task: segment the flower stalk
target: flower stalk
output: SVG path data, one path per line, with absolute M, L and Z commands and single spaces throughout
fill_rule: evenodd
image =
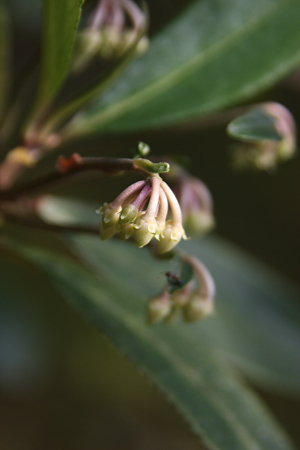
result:
M 79 173 L 87 171 L 99 171 L 105 174 L 116 174 L 124 172 L 136 172 L 148 177 L 152 172 L 147 172 L 144 168 L 140 168 L 136 163 L 137 159 L 121 158 L 99 157 L 82 157 L 76 153 L 68 158 L 60 156 L 54 171 L 46 175 L 31 182 L 24 184 L 13 189 L 11 188 L 19 173 L 16 173 L 21 163 L 24 168 L 24 160 L 23 156 L 19 159 L 10 158 L 10 163 L 11 171 L 8 171 L 7 158 L 0 166 L 0 199 L 13 199 L 21 196 L 30 194 L 58 183 L 64 181 L 70 177 Z M 152 163 L 146 159 L 148 168 L 156 173 L 157 169 L 157 163 Z M 158 164 L 165 170 L 164 162 Z M 1 185 L 1 178 L 3 181 L 3 185 Z M 28 166 L 27 162 L 26 167 Z

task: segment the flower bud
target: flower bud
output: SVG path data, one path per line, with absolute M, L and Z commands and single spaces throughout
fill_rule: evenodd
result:
M 189 301 L 194 284 L 194 280 L 191 280 L 190 282 L 186 284 L 183 288 L 179 289 L 172 293 L 171 298 L 174 305 L 180 308 L 184 307 L 187 303 Z
M 118 230 L 118 225 L 116 224 L 110 225 L 112 226 L 108 226 L 102 221 L 101 220 L 99 228 L 100 236 L 101 240 L 106 240 L 113 236 Z
M 119 222 L 120 224 L 124 224 L 132 222 L 137 218 L 138 214 L 138 209 L 135 205 L 131 204 L 129 204 L 123 208 L 120 215 Z
M 146 37 L 148 36 L 142 36 L 138 42 L 138 43 L 135 50 L 137 55 L 142 55 L 148 50 L 149 46 L 149 39 Z
M 101 32 L 102 38 L 102 44 L 99 48 L 99 56 L 104 59 L 109 59 L 116 58 L 120 52 L 120 48 L 122 40 L 122 35 L 120 31 L 111 26 L 107 26 L 103 27 Z
M 72 65 L 72 69 L 76 72 L 80 71 L 86 67 L 86 66 L 97 53 L 101 45 L 103 38 L 99 30 L 91 29 L 87 28 L 80 32 L 77 37 L 73 58 Z
M 259 104 L 228 124 L 227 130 L 229 135 L 239 140 L 244 143 L 235 147 L 234 158 L 234 163 L 236 167 L 241 168 L 253 165 L 252 166 L 258 169 L 263 169 L 267 170 L 276 167 L 277 163 L 282 160 L 286 160 L 294 156 L 296 149 L 296 126 L 292 115 L 283 105 L 273 102 Z
M 120 215 L 121 210 L 122 210 L 121 206 L 115 207 L 111 205 L 113 204 L 109 204 L 105 203 L 103 207 L 101 207 L 99 211 L 102 213 L 102 220 L 104 228 L 107 228 L 118 223 Z
M 152 324 L 158 322 L 166 318 L 170 313 L 172 308 L 172 304 L 169 293 L 165 289 L 162 293 L 157 296 L 152 298 L 148 301 L 147 308 L 147 323 Z
M 212 314 L 213 310 L 213 301 L 209 298 L 202 297 L 195 293 L 189 300 L 187 304 L 184 308 L 184 317 L 187 322 L 191 322 L 200 320 L 208 315 Z
M 296 126 L 292 115 L 289 110 L 282 105 L 274 102 L 264 103 L 264 108 L 267 114 L 268 113 L 275 118 L 275 128 L 281 139 L 277 148 L 277 155 L 279 159 L 288 159 L 295 155 L 294 154 L 296 149 Z
M 28 148 L 24 147 L 16 147 L 7 154 L 6 159 L 7 160 L 14 163 L 22 165 L 25 167 L 33 167 L 36 163 L 37 161 L 35 157 L 34 152 L 31 152 Z
M 154 236 L 156 232 L 157 227 L 155 218 L 147 218 L 141 217 L 136 220 L 136 221 L 134 225 L 135 230 L 134 234 L 135 242 L 137 246 L 137 247 L 141 248 L 148 244 L 152 239 Z
M 174 226 L 172 222 L 173 221 L 167 221 L 166 224 L 165 228 L 162 234 L 161 235 L 157 245 L 158 251 L 158 253 L 164 253 L 170 251 L 178 244 L 182 237 L 186 239 L 185 233 L 183 227 L 179 225 Z
M 119 231 L 119 235 L 121 240 L 126 240 L 130 238 L 134 233 L 135 230 L 134 225 L 133 223 L 127 223 L 120 226 Z
M 210 211 L 207 211 L 199 209 L 195 209 L 189 211 L 184 218 L 184 223 L 187 229 L 193 234 L 203 234 L 210 230 L 214 227 L 215 223 L 213 215 Z
M 182 219 L 184 227 L 192 234 L 203 234 L 209 231 L 214 227 L 213 202 L 211 194 L 207 186 L 199 179 L 190 175 L 185 170 L 181 169 L 177 169 L 177 182 L 175 185 L 175 193 L 181 207 L 182 213 Z

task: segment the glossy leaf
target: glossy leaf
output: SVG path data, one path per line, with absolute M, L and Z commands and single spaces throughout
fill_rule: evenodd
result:
M 83 0 L 43 0 L 43 29 L 44 31 L 43 36 L 42 55 L 41 76 L 37 103 L 37 107 L 43 106 L 52 100 L 60 87 L 67 73 L 69 66 L 77 28 L 80 16 Z
M 194 333 L 194 340 L 204 342 L 239 366 L 254 382 L 268 389 L 273 389 L 289 393 L 300 392 L 300 310 L 299 306 L 300 290 L 260 264 L 232 246 L 216 238 L 205 239 L 199 241 L 194 238 L 184 244 L 188 251 L 204 262 L 212 273 L 217 285 L 216 315 L 202 322 L 201 327 L 188 327 L 187 330 Z M 180 273 L 180 266 L 176 263 L 153 261 L 148 254 L 129 245 L 125 246 L 119 243 L 109 242 L 98 244 L 97 238 L 91 239 L 76 238 L 76 247 L 83 257 L 100 267 L 104 264 L 109 268 L 107 276 L 115 270 L 123 279 L 129 280 L 134 278 L 135 285 L 148 297 L 157 294 L 166 282 L 165 272 L 179 274 L 179 279 L 189 280 L 189 274 Z M 93 224 L 99 223 L 99 216 L 95 212 L 97 205 L 88 206 L 77 201 L 46 195 L 39 205 L 39 211 L 44 220 L 56 223 L 79 225 L 84 220 Z M 116 254 L 120 244 L 123 256 Z M 131 261 L 130 266 L 126 262 L 126 258 Z M 131 268 L 134 264 L 134 274 Z
M 298 0 L 214 0 L 199 0 L 190 6 L 186 12 L 151 41 L 150 50 L 127 69 L 119 80 L 90 106 L 84 115 L 74 119 L 68 130 L 71 134 L 110 131 L 136 130 L 163 126 L 211 113 L 239 101 L 246 100 L 261 91 L 268 88 L 300 63 L 300 49 L 298 44 L 300 37 L 299 17 L 300 13 L 300 5 Z
M 8 73 L 8 61 L 7 54 L 8 38 L 7 34 L 8 32 L 7 19 L 6 12 L 4 8 L 3 1 L 1 0 L 0 3 L 0 120 L 2 117 L 3 111 L 7 95 Z
M 195 326 L 183 325 L 182 332 L 188 334 L 193 342 L 198 342 L 211 347 L 222 356 L 228 358 L 243 370 L 252 380 L 268 389 L 278 389 L 279 391 L 300 393 L 300 357 L 299 353 L 300 337 L 300 313 L 299 304 L 300 290 L 285 282 L 276 274 L 267 270 L 257 262 L 250 259 L 230 245 L 216 239 L 207 239 L 199 241 L 192 239 L 184 244 L 184 248 L 204 262 L 213 275 L 217 287 L 216 314 L 212 317 Z M 114 273 L 126 283 L 131 279 L 135 288 L 140 293 L 140 297 L 156 295 L 164 285 L 164 273 L 173 268 L 172 263 L 154 262 L 148 255 L 129 246 L 120 247 L 120 243 L 109 242 L 96 245 L 97 238 L 82 238 L 77 238 L 75 242 L 80 254 L 106 276 L 110 279 Z
M 146 284 L 141 280 L 135 283 L 123 278 L 122 274 L 109 270 L 114 263 L 112 258 L 117 256 L 133 270 L 133 262 L 119 245 L 107 246 L 112 250 L 112 254 L 106 252 L 107 262 L 102 265 L 99 256 L 105 249 L 100 242 L 88 238 L 81 240 L 82 244 L 92 245 L 97 254 L 97 261 L 103 270 L 96 276 L 81 268 L 74 262 L 62 259 L 53 254 L 28 249 L 23 250 L 23 255 L 35 262 L 48 276 L 63 297 L 82 312 L 104 332 L 117 345 L 119 349 L 135 363 L 142 372 L 146 373 L 176 406 L 209 449 L 221 450 L 287 450 L 292 448 L 282 432 L 251 391 L 238 382 L 225 365 L 219 362 L 208 353 L 203 344 L 199 345 L 188 331 L 188 324 L 184 327 L 168 327 L 164 326 L 150 327 L 145 324 L 143 297 L 146 285 L 151 283 L 145 271 Z

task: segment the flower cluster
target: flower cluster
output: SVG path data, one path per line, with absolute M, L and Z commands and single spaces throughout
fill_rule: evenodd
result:
M 246 168 L 251 167 L 256 169 L 265 170 L 275 169 L 277 163 L 292 158 L 296 151 L 296 127 L 294 119 L 289 110 L 279 103 L 271 102 L 267 102 L 256 106 L 237 118 L 230 122 L 227 128 L 229 135 L 243 143 L 234 146 L 233 159 L 234 166 L 238 168 Z
M 172 293 L 167 287 L 158 295 L 149 300 L 147 306 L 147 317 L 148 323 L 152 324 L 163 320 L 167 322 L 171 322 L 178 317 L 180 312 L 182 312 L 184 320 L 188 322 L 192 322 L 197 321 L 213 313 L 214 307 L 215 285 L 212 276 L 204 265 L 197 258 L 190 256 L 183 257 L 191 266 L 193 270 L 194 276 L 186 285 Z M 196 289 L 195 287 L 196 280 Z
M 144 181 L 139 181 L 129 186 L 112 202 L 103 206 L 99 210 L 102 214 L 102 219 L 100 225 L 100 236 L 102 240 L 106 240 L 118 232 L 121 239 L 128 239 L 132 237 L 139 248 L 146 246 L 154 237 L 157 241 L 157 249 L 158 253 L 164 253 L 170 251 L 182 238 L 187 239 L 182 224 L 182 215 L 180 206 L 176 197 L 168 185 L 157 175 L 153 175 L 148 179 Z
M 144 12 L 131 0 L 100 0 L 92 12 L 86 27 L 78 33 L 75 51 L 73 57 L 73 67 L 74 72 L 83 70 L 95 56 L 105 60 L 116 59 L 122 56 L 129 50 L 134 48 L 135 54 L 142 54 L 148 49 L 148 40 L 145 35 L 147 18 Z

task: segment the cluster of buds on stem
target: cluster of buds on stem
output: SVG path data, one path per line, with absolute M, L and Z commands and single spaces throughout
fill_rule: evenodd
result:
M 177 318 L 181 312 L 185 321 L 190 322 L 197 321 L 213 313 L 214 308 L 215 285 L 211 275 L 205 266 L 196 258 L 192 256 L 185 256 L 181 258 L 192 267 L 194 276 L 187 284 L 173 292 L 168 288 L 165 288 L 160 294 L 150 299 L 147 305 L 147 322 L 151 324 L 162 321 L 170 322 Z
M 184 170 L 180 168 L 176 178 L 177 180 L 174 189 L 175 194 L 181 206 L 184 225 L 188 231 L 193 234 L 203 234 L 211 230 L 215 226 L 215 222 L 213 212 L 213 202 L 211 194 L 207 186 L 197 178 L 191 176 Z
M 154 175 L 143 181 L 139 181 L 129 186 L 112 202 L 103 206 L 99 210 L 102 214 L 102 219 L 100 225 L 100 236 L 102 240 L 108 239 L 118 232 L 121 239 L 128 239 L 132 237 L 139 248 L 146 246 L 154 237 L 157 241 L 157 249 L 158 253 L 164 253 L 172 250 L 182 238 L 187 239 L 182 224 L 182 215 L 180 206 L 174 194 L 168 185 L 161 179 L 159 175 Z M 171 217 L 167 217 L 170 213 Z
M 147 19 L 145 13 L 131 0 L 100 0 L 91 15 L 87 26 L 79 34 L 73 60 L 73 70 L 76 71 L 82 70 L 90 61 L 93 57 L 97 56 L 103 59 L 113 59 L 118 58 L 134 46 L 136 54 L 140 54 L 147 50 L 148 46 L 148 39 L 144 34 L 146 30 L 146 23 Z
M 278 103 L 272 102 L 268 102 L 259 105 L 233 120 L 228 126 L 227 129 L 229 135 L 243 142 L 242 144 L 235 146 L 233 155 L 235 167 L 240 168 L 252 167 L 257 169 L 268 170 L 276 168 L 278 162 L 290 159 L 294 156 L 296 149 L 296 126 L 292 115 L 287 108 Z

